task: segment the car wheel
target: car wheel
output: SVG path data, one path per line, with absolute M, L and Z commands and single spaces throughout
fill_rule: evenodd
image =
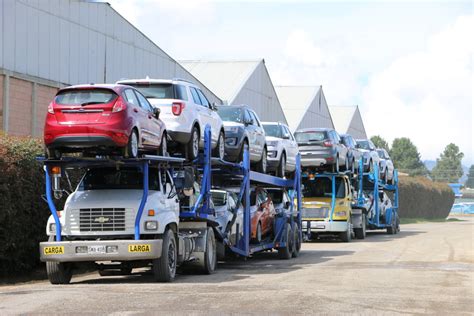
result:
M 282 178 L 285 177 L 286 171 L 286 157 L 285 153 L 282 153 L 281 157 L 277 171 L 277 176 L 282 177 Z
M 384 173 L 384 181 L 387 185 L 388 183 L 388 170 L 386 169 Z
M 333 172 L 338 173 L 339 173 L 340 169 L 339 162 L 339 157 L 337 154 L 335 162 L 333 166 Z
M 348 171 L 350 167 L 349 164 L 349 159 L 346 155 L 345 163 L 345 167 L 344 171 Z
M 167 143 L 167 137 L 166 133 L 163 133 L 163 134 L 159 150 L 159 155 L 162 156 L 169 156 L 168 152 Z
M 132 130 L 132 132 L 130 135 L 129 140 L 125 148 L 125 150 L 124 154 L 125 158 L 137 158 L 138 156 L 138 135 L 136 130 Z
M 187 147 L 188 157 L 189 160 L 193 160 L 197 158 L 198 157 L 199 149 L 199 145 L 200 137 L 199 132 L 197 126 L 194 126 L 191 133 L 191 138 L 189 142 Z
M 258 222 L 256 230 L 256 235 L 254 240 L 256 243 L 260 243 L 262 240 L 262 235 L 263 235 L 262 231 L 262 227 L 261 222 Z
M 352 159 L 351 168 L 351 173 L 354 174 L 356 173 L 355 159 Z
M 266 173 L 267 167 L 267 151 L 266 146 L 263 150 L 261 160 L 259 161 L 257 171 L 262 173 Z
M 225 142 L 224 133 L 221 131 L 219 135 L 218 141 L 216 147 L 214 151 L 214 156 L 218 158 L 223 160 L 225 155 Z
M 369 173 L 373 173 L 374 169 L 374 165 L 372 160 L 370 160 L 369 163 L 368 171 Z
M 242 162 L 243 160 L 244 153 L 244 149 L 247 148 L 247 150 L 249 150 L 249 146 L 247 140 L 244 140 L 242 143 L 240 151 L 238 160 L 240 160 L 236 162 Z

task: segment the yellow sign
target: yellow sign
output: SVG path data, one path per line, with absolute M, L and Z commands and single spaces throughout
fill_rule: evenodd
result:
M 44 254 L 47 255 L 55 255 L 64 254 L 64 246 L 47 246 L 49 247 L 44 247 Z
M 128 247 L 128 251 L 132 253 L 136 252 L 140 252 L 142 253 L 147 252 L 151 252 L 151 245 L 147 244 L 142 244 L 144 245 L 129 245 Z

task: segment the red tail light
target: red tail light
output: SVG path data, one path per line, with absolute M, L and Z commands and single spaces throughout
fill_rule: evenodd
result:
M 53 102 L 50 102 L 47 108 L 48 113 L 50 114 L 54 114 Z
M 330 141 L 324 141 L 323 145 L 326 147 L 330 147 L 334 144 Z
M 119 96 L 116 101 L 112 109 L 112 111 L 113 113 L 122 111 L 126 109 L 126 104 Z
M 179 116 L 181 114 L 185 107 L 185 103 L 181 102 L 174 102 L 172 105 L 172 112 L 175 116 Z

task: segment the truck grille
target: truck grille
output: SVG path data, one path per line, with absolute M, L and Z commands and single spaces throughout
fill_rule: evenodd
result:
M 329 210 L 326 208 L 303 208 L 302 217 L 305 218 L 326 218 L 328 215 Z
M 91 208 L 89 209 L 80 209 L 79 216 L 80 214 L 80 232 L 89 232 L 112 231 L 125 231 L 125 208 Z

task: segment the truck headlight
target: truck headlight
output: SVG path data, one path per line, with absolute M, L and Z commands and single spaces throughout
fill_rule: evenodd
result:
M 53 233 L 57 232 L 56 231 L 56 225 L 55 223 L 51 223 L 49 227 L 49 231 Z
M 145 229 L 148 230 L 157 230 L 158 228 L 158 222 L 156 221 L 146 221 L 145 224 Z
M 347 211 L 339 211 L 341 212 L 337 212 L 334 214 L 338 217 L 345 217 L 347 213 L 345 212 Z

